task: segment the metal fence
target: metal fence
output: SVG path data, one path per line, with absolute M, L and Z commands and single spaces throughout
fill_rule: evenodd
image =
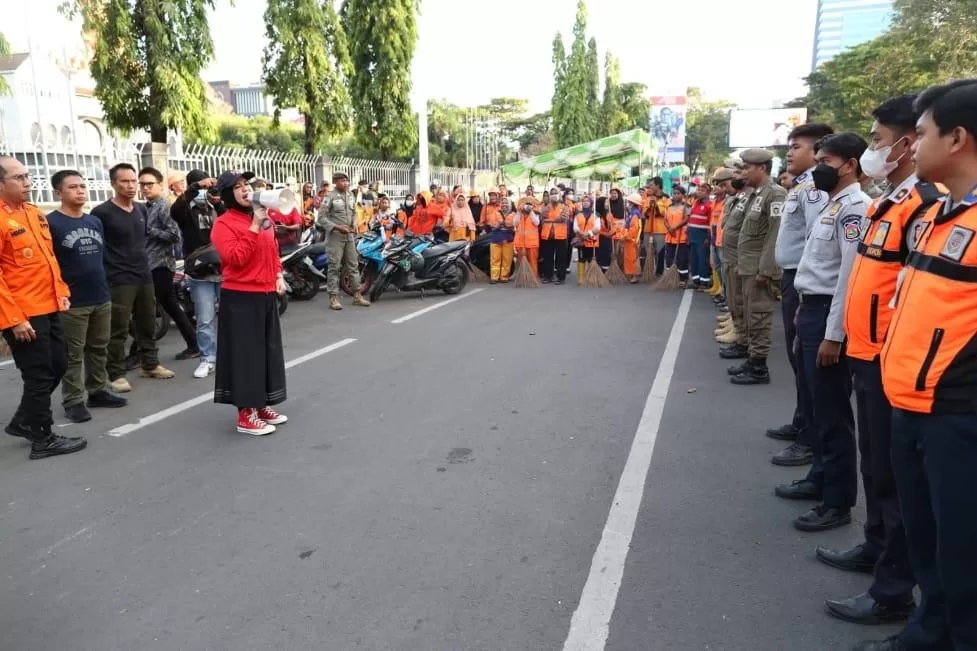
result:
M 345 173 L 353 184 L 357 184 L 361 179 L 371 183 L 380 183 L 382 191 L 392 197 L 397 198 L 403 197 L 412 190 L 412 175 L 414 168 L 412 163 L 360 159 L 345 157 L 334 157 L 324 161 L 330 180 L 332 174 L 338 172 Z
M 316 164 L 320 157 L 300 154 L 217 146 L 187 145 L 181 155 L 168 155 L 168 165 L 170 169 L 185 172 L 195 169 L 200 169 L 215 177 L 226 170 L 250 171 L 270 183 L 293 185 L 316 181 Z

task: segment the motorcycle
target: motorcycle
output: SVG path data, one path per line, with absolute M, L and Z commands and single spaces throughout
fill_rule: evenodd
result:
M 432 239 L 425 237 L 416 237 L 408 230 L 404 236 L 394 236 L 385 245 L 382 254 L 385 263 L 370 291 L 370 301 L 376 301 L 389 287 L 401 291 L 422 291 L 437 288 L 447 294 L 456 294 L 462 291 L 468 282 L 468 267 L 467 254 L 471 243 L 462 240 L 435 244 Z
M 384 265 L 383 250 L 386 243 L 382 226 L 378 225 L 372 230 L 362 234 L 357 240 L 356 244 L 359 262 L 360 290 L 362 294 L 368 294 Z M 342 282 L 343 290 L 350 295 L 354 293 L 350 285 L 348 276 L 344 275 Z
M 178 303 L 187 315 L 194 326 L 196 326 L 195 309 L 191 291 L 191 278 L 185 273 L 183 260 L 176 260 L 176 270 L 174 276 L 174 288 Z M 278 297 L 278 311 L 280 316 L 285 313 L 288 305 L 289 296 L 288 295 L 289 285 L 287 277 L 286 280 L 286 293 Z M 215 308 L 215 313 L 219 305 L 219 300 L 218 304 Z
M 297 300 L 310 300 L 317 295 L 322 285 L 326 280 L 326 274 L 324 270 L 327 264 L 325 249 L 325 242 L 310 242 L 306 241 L 296 246 L 282 246 L 281 251 L 281 262 L 286 281 L 290 288 L 290 295 Z M 321 270 L 317 263 L 321 263 Z

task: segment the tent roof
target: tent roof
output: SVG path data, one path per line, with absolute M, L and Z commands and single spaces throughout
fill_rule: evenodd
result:
M 644 130 L 637 129 L 512 163 L 502 167 L 502 174 L 507 180 L 520 181 L 533 178 L 559 176 L 574 179 L 629 175 L 632 168 L 654 159 L 658 146 Z

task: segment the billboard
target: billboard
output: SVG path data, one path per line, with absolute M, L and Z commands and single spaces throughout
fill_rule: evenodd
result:
M 650 100 L 650 134 L 653 139 L 660 143 L 661 161 L 665 163 L 678 162 L 684 162 L 685 155 L 686 113 L 687 100 L 686 96 L 652 96 Z
M 787 146 L 787 137 L 793 128 L 807 122 L 807 108 L 788 108 L 786 109 L 757 109 L 741 110 L 735 109 L 730 112 L 729 125 L 729 148 L 734 149 L 760 147 Z

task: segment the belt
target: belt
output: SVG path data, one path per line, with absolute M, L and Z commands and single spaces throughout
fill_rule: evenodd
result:
M 821 305 L 830 305 L 833 300 L 833 295 L 805 294 L 799 294 L 800 301 L 802 304 Z

